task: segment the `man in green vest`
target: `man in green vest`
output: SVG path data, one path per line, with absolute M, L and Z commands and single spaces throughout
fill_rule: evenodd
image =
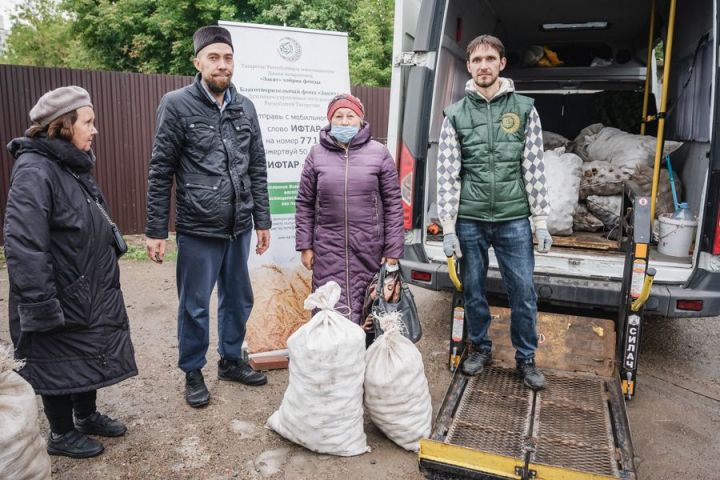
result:
M 492 360 L 492 343 L 487 334 L 491 320 L 485 286 L 489 262 L 488 249 L 493 247 L 506 289 L 511 309 L 511 341 L 516 350 L 516 365 L 528 387 L 537 390 L 545 387 L 545 378 L 535 365 L 537 298 L 533 282 L 534 259 L 532 231 L 529 216 L 534 224 L 538 252 L 547 253 L 553 243 L 546 224 L 549 208 L 544 172 L 542 130 L 538 114 L 533 105 L 533 99 L 515 93 L 512 80 L 499 76 L 506 64 L 504 45 L 497 37 L 482 34 L 467 46 L 467 67 L 472 78 L 466 84 L 465 97 L 446 108 L 439 143 L 437 175 L 438 213 L 443 229 L 443 244 L 445 255 L 459 257 L 464 288 L 465 312 L 473 349 L 462 365 L 462 371 L 467 375 L 478 375 Z

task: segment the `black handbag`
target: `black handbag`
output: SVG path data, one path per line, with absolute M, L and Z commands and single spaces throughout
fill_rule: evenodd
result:
M 385 288 L 385 283 L 387 275 L 386 265 L 383 265 L 378 273 L 375 291 L 375 297 L 370 308 L 373 318 L 373 325 L 376 339 L 383 333 L 377 317 L 393 312 L 399 312 L 401 321 L 403 325 L 401 329 L 402 334 L 414 343 L 416 343 L 422 338 L 422 330 L 414 298 L 407 283 L 403 279 L 401 271 L 397 270 L 397 276 L 395 281 L 399 283 L 399 296 L 392 295 L 390 299 L 395 300 L 396 296 L 398 301 L 389 301 L 383 293 Z
M 113 242 L 118 258 L 125 254 L 128 250 L 128 246 L 123 237 L 119 228 L 112 220 L 109 215 L 100 202 L 100 199 L 93 194 L 90 190 L 82 181 L 76 173 L 68 169 L 64 170 L 74 177 L 84 191 L 93 198 L 94 201 L 101 214 L 106 220 L 109 223 L 113 237 Z
M 112 222 L 107 214 L 103 208 L 99 203 L 96 203 L 102 212 L 104 212 L 107 220 L 110 222 L 113 235 L 114 243 L 118 258 L 125 254 L 128 250 L 128 246 L 124 239 L 122 234 L 116 224 Z

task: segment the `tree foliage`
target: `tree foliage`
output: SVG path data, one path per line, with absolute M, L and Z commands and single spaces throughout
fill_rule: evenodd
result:
M 235 2 L 228 0 L 63 0 L 62 6 L 77 17 L 73 29 L 87 46 L 97 53 L 104 68 L 113 70 L 188 75 L 195 73 L 191 61 L 193 52 L 192 43 L 192 34 L 199 27 L 216 22 L 220 19 L 248 21 L 254 12 L 243 10 L 242 2 Z
M 53 0 L 30 0 L 18 6 L 11 18 L 14 25 L 6 40 L 6 45 L 0 57 L 0 63 L 37 66 L 85 68 L 90 69 L 99 67 L 92 55 L 72 32 L 73 20 L 65 14 Z
M 348 31 L 350 24 L 350 13 L 354 8 L 355 2 L 351 0 L 314 0 L 309 2 L 301 0 L 286 0 L 282 1 L 268 0 L 249 0 L 257 11 L 255 22 L 259 23 L 285 26 L 337 31 Z
M 309 2 L 301 0 L 249 0 L 258 12 L 255 21 L 259 23 L 349 32 L 349 62 L 351 81 L 354 85 L 389 86 L 391 66 L 394 0 L 314 0 Z
M 351 18 L 349 53 L 350 70 L 353 83 L 371 86 L 389 86 L 390 82 L 392 57 L 394 0 L 360 0 Z
M 30 0 L 18 10 L 16 23 L 8 39 L 8 50 L 3 59 L 8 63 L 106 69 L 110 70 L 189 75 L 195 73 L 192 64 L 192 33 L 201 26 L 216 23 L 219 19 L 348 32 L 351 83 L 375 86 L 389 85 L 392 42 L 393 0 L 84 0 Z

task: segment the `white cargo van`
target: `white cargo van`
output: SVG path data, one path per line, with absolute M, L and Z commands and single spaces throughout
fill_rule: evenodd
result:
M 402 265 L 406 278 L 416 285 L 435 290 L 451 288 L 440 235 L 429 234 L 427 227 L 435 220 L 437 147 L 444 107 L 462 98 L 467 79 L 465 47 L 478 34 L 489 33 L 503 39 L 510 64 L 501 75 L 514 79 L 516 91 L 534 97 L 544 128 L 573 139 L 583 127 L 598 121 L 611 125 L 614 114 L 632 107 L 640 120 L 652 0 L 633 1 L 613 0 L 578 1 L 574 0 L 396 0 L 394 50 L 388 147 L 396 156 L 401 178 L 406 234 L 405 256 Z M 691 257 L 685 258 L 669 257 L 652 248 L 650 264 L 658 272 L 645 312 L 664 317 L 720 316 L 720 144 L 715 134 L 718 117 L 717 69 L 718 65 L 717 0 L 678 1 L 673 46 L 665 139 L 685 142 L 682 148 L 673 154 L 673 167 L 682 180 L 683 196 L 699 223 Z M 620 242 L 609 241 L 597 232 L 558 238 L 549 254 L 536 254 L 535 283 L 540 302 L 551 305 L 617 310 L 625 256 Z M 530 45 L 549 45 L 566 63 L 562 66 L 545 68 L 523 67 L 523 56 Z M 668 22 L 669 0 L 656 0 L 655 32 L 658 39 L 665 38 Z M 505 291 L 493 255 L 487 283 L 488 293 L 502 297 Z M 612 63 L 606 66 L 589 66 L 596 57 Z M 648 123 L 648 133 L 654 134 L 655 123 Z M 651 114 L 656 104 L 651 95 Z

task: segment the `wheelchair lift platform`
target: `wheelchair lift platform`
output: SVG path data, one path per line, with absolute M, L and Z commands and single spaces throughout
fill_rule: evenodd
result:
M 538 313 L 537 328 L 540 341 L 535 360 L 547 378 L 547 389 L 535 392 L 526 387 L 514 367 L 514 351 L 509 338 L 510 309 L 492 307 L 490 334 L 494 341 L 494 363 L 477 376 L 468 378 L 457 369 L 438 414 L 431 437 L 420 442 L 420 469 L 431 479 L 551 479 L 574 480 L 635 479 L 632 448 L 622 389 L 615 365 L 616 337 L 614 320 L 542 312 Z

